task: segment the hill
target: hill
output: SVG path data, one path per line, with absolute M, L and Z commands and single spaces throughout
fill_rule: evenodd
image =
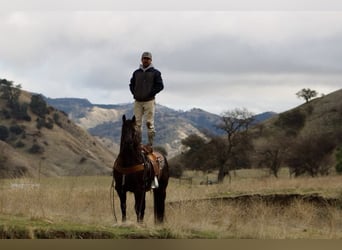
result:
M 249 130 L 245 130 L 240 133 L 230 131 L 230 142 L 224 137 L 204 142 L 198 138 L 192 138 L 192 140 L 188 141 L 190 149 L 179 157 L 173 159 L 170 163 L 181 168 L 201 169 L 207 171 L 211 171 L 219 169 L 222 175 L 228 175 L 231 170 L 242 168 L 268 168 L 271 174 L 276 176 L 281 167 L 288 167 L 292 176 L 307 175 L 314 177 L 320 175 L 327 175 L 335 172 L 337 150 L 342 148 L 342 88 L 327 95 L 312 100 L 287 111 L 273 116 L 263 122 L 255 124 Z M 246 121 L 241 120 L 242 123 Z
M 118 152 L 121 130 L 121 118 L 124 113 L 130 118 L 133 114 L 133 103 L 123 104 L 104 105 L 98 104 L 91 104 L 87 99 L 67 98 L 55 98 L 57 99 L 46 98 L 47 102 L 57 108 L 66 112 L 73 121 L 80 126 L 88 130 L 90 134 L 96 137 L 114 151 Z M 178 111 L 159 104 L 157 104 L 155 118 L 156 133 L 155 144 L 164 147 L 167 151 L 170 158 L 182 152 L 182 146 L 181 141 L 193 133 L 203 138 L 207 139 L 209 135 L 222 135 L 222 131 L 216 128 L 220 120 L 220 116 L 197 108 L 194 108 L 188 111 Z M 272 112 L 266 112 L 256 116 L 256 120 L 260 122 L 276 114 Z M 146 141 L 146 133 L 143 133 L 143 141 Z
M 316 134 L 316 135 L 330 133 L 335 135 L 335 138 L 342 127 L 342 89 L 338 90 L 318 98 L 313 99 L 310 101 L 280 114 L 274 116 L 264 122 L 263 126 L 271 132 L 272 130 L 275 134 L 278 127 L 284 127 L 287 129 L 292 129 L 296 130 L 296 135 L 300 137 L 301 136 L 311 135 Z M 299 124 L 299 120 L 302 120 L 302 124 Z M 293 114 L 297 114 L 296 118 Z M 279 124 L 280 120 L 283 124 Z M 283 120 L 287 119 L 287 121 Z
M 0 140 L 0 177 L 19 177 L 23 175 L 32 176 L 39 176 L 86 175 L 109 174 L 115 157 L 115 154 L 109 150 L 100 142 L 86 131 L 77 125 L 64 113 L 47 104 L 40 99 L 38 95 L 34 95 L 10 85 L 6 80 L 2 80 L 0 88 Z M 14 102 L 10 104 L 8 96 L 5 93 L 9 91 L 18 94 Z M 42 102 L 35 108 L 32 104 L 33 97 L 38 97 L 35 99 Z M 44 112 L 44 114 L 38 112 Z

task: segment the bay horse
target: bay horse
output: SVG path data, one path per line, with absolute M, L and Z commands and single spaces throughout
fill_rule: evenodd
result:
M 145 200 L 146 192 L 151 190 L 152 183 L 156 175 L 159 184 L 157 188 L 153 188 L 154 212 L 154 220 L 156 224 L 164 222 L 165 206 L 166 190 L 169 178 L 169 167 L 166 157 L 157 151 L 153 151 L 152 147 L 143 146 L 141 143 L 141 136 L 136 127 L 136 119 L 134 115 L 130 121 L 124 114 L 122 117 L 122 126 L 120 148 L 119 154 L 114 162 L 113 171 L 113 177 L 115 181 L 115 189 L 119 197 L 122 216 L 122 222 L 126 222 L 126 204 L 127 192 L 134 192 L 135 204 L 134 206 L 138 223 L 142 223 L 144 218 L 145 208 Z

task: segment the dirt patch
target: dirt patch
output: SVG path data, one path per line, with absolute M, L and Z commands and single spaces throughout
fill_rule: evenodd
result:
M 299 194 L 271 194 L 267 195 L 257 194 L 252 194 L 252 195 L 226 196 L 193 200 L 180 201 L 170 202 L 166 204 L 177 207 L 178 206 L 185 205 L 191 203 L 191 204 L 205 202 L 222 203 L 224 202 L 234 204 L 241 204 L 248 205 L 252 203 L 258 202 L 263 202 L 267 205 L 271 205 L 288 206 L 292 204 L 296 201 L 308 202 L 316 206 L 322 207 L 331 206 L 335 207 L 342 208 L 342 200 L 334 198 L 327 198 L 322 196 L 318 194 L 305 194 L 307 195 Z

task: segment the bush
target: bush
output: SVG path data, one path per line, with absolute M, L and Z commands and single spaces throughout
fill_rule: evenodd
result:
M 30 106 L 33 113 L 34 113 L 40 117 L 44 117 L 48 112 L 47 104 L 42 96 L 43 95 L 32 95 L 31 100 Z
M 173 166 L 169 168 L 169 172 L 170 176 L 175 178 L 179 178 L 181 177 L 183 173 L 183 169 L 182 165 L 178 162 L 171 165 Z
M 18 125 L 12 125 L 10 128 L 10 132 L 14 133 L 14 134 L 18 135 L 22 133 L 24 132 L 22 131 L 24 131 L 22 127 Z
M 20 139 L 15 145 L 16 148 L 23 148 L 25 145 Z
M 6 119 L 10 119 L 11 117 L 11 113 L 8 111 L 10 110 L 4 109 L 3 108 L 2 113 L 3 117 Z
M 43 127 L 50 129 L 53 129 L 54 123 L 52 119 L 50 118 L 48 118 L 46 122 L 45 118 L 42 118 L 38 117 L 36 121 L 37 122 L 37 126 L 36 124 L 37 129 L 41 129 Z
M 275 125 L 285 130 L 287 134 L 288 135 L 295 136 L 298 134 L 299 130 L 303 128 L 305 124 L 306 119 L 306 115 L 302 112 L 299 110 L 293 110 L 280 114 L 277 121 L 276 120 Z
M 9 136 L 9 131 L 7 127 L 2 125 L 0 125 L 0 140 L 5 141 Z
M 59 113 L 55 112 L 53 115 L 53 121 L 60 127 L 62 127 L 62 122 L 61 124 Z
M 48 129 L 53 129 L 54 122 L 53 121 L 51 118 L 48 118 L 46 122 L 45 120 L 45 127 Z
M 43 147 L 38 144 L 33 144 L 31 148 L 29 149 L 29 153 L 34 154 L 39 154 L 44 152 L 45 151 L 44 148 L 45 147 Z
M 336 164 L 335 168 L 337 173 L 342 174 L 342 146 L 341 146 L 337 149 L 336 154 Z
M 329 165 L 327 162 L 328 157 L 333 151 L 336 145 L 331 137 L 327 134 L 317 135 L 307 136 L 302 138 L 292 145 L 290 151 L 289 155 L 286 160 L 291 172 L 297 176 L 302 175 L 306 173 L 313 177 L 320 175 L 325 175 L 329 173 Z
M 41 118 L 37 118 L 36 122 L 37 124 L 36 125 L 37 129 L 40 129 L 45 126 L 45 119 Z
M 12 113 L 13 117 L 19 120 L 31 121 L 31 117 L 27 114 L 28 104 L 26 103 L 21 104 L 18 102 L 14 104 L 12 108 Z

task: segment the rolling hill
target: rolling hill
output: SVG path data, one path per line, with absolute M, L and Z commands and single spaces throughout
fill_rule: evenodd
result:
M 18 101 L 13 105 L 9 105 L 9 101 L 4 94 L 4 87 L 1 85 L 0 114 L 0 177 L 41 176 L 98 175 L 109 174 L 115 157 L 115 153 L 111 151 L 84 129 L 75 124 L 65 113 L 43 103 L 44 111 L 46 108 L 46 114 L 39 115 L 33 111 L 30 105 L 32 102 L 32 94 L 20 89 Z M 18 110 L 26 115 L 22 116 L 18 116 Z

